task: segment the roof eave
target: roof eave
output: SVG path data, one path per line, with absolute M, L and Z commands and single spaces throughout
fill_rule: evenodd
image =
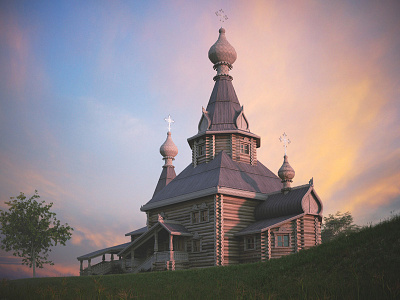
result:
M 291 221 L 305 215 L 305 213 L 301 213 L 303 214 L 299 214 L 293 217 L 274 224 L 261 229 L 259 229 L 252 231 L 241 233 L 235 233 L 234 236 L 242 236 L 254 234 L 261 233 L 269 229 L 274 228 L 283 224 Z
M 233 130 L 209 130 L 201 132 L 193 136 L 188 138 L 187 140 L 189 144 L 190 145 L 192 141 L 204 135 L 217 134 L 228 134 L 235 133 L 253 137 L 254 138 L 256 139 L 257 143 L 257 147 L 260 147 L 260 143 L 261 139 L 260 136 L 257 135 L 248 131 L 237 129 Z
M 139 209 L 144 212 L 152 209 L 174 204 L 203 197 L 217 194 L 221 194 L 240 197 L 251 199 L 260 200 L 264 200 L 267 198 L 268 194 L 254 192 L 236 189 L 217 186 L 219 187 L 214 187 L 199 191 L 182 195 L 163 200 L 153 203 L 147 203 Z

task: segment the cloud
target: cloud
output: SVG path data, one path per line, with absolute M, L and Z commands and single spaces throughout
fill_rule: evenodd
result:
M 0 57 L 1 58 L 2 70 L 0 74 L 3 88 L 10 89 L 14 91 L 23 90 L 27 81 L 28 67 L 28 63 L 29 43 L 27 34 L 18 25 L 17 20 L 18 19 L 2 10 L 0 13 L 0 44 L 2 47 L 4 52 Z
M 80 245 L 84 242 L 89 244 L 94 249 L 100 249 L 110 247 L 116 245 L 125 243 L 130 240 L 126 237 L 125 237 L 123 232 L 116 230 L 113 228 L 107 229 L 108 226 L 95 226 L 97 230 L 95 230 L 92 228 L 86 228 L 79 225 L 74 231 L 71 242 L 75 245 Z

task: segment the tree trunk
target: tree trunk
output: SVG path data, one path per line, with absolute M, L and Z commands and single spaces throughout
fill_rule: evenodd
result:
M 33 273 L 33 278 L 37 277 L 36 276 L 35 268 L 36 266 L 36 256 L 33 249 L 33 247 L 32 245 L 31 252 L 32 265 Z
M 35 268 L 36 267 L 35 264 L 36 266 L 35 255 L 33 258 L 33 278 L 35 278 L 36 277 Z

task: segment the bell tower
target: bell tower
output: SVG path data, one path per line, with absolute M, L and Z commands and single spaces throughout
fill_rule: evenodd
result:
M 208 56 L 213 65 L 214 70 L 218 73 L 214 77 L 215 84 L 206 109 L 202 108 L 202 114 L 198 126 L 198 133 L 187 140 L 192 150 L 192 162 L 194 166 L 211 161 L 219 152 L 224 151 L 235 161 L 247 163 L 251 165 L 257 165 L 257 153 L 256 148 L 260 147 L 260 137 L 250 132 L 249 123 L 244 112 L 244 107 L 240 105 L 237 95 L 232 84 L 233 77 L 229 74 L 237 57 L 237 53 L 226 37 L 224 28 L 220 28 L 218 40 L 209 49 Z

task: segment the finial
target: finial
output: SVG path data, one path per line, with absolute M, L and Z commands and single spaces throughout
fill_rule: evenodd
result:
M 168 118 L 163 119 L 168 123 L 168 132 L 172 131 L 171 130 L 171 123 L 172 123 L 176 122 L 170 117 L 172 116 L 168 115 Z
M 213 44 L 209 50 L 208 55 L 210 61 L 214 64 L 213 68 L 217 71 L 217 75 L 213 78 L 216 80 L 221 77 L 225 77 L 231 80 L 233 78 L 229 75 L 229 71 L 233 68 L 233 64 L 237 57 L 236 51 L 232 46 L 226 39 L 225 32 L 226 32 L 224 28 L 219 28 L 219 35 L 218 40 Z
M 222 9 L 219 10 L 215 12 L 215 13 L 217 17 L 219 17 L 220 22 L 222 23 L 227 20 L 228 20 L 228 16 L 226 15 Z
M 283 146 L 285 150 L 285 157 L 287 154 L 287 148 L 288 144 L 292 143 L 291 142 L 287 137 L 287 136 L 285 132 L 284 133 L 279 139 L 282 143 L 283 141 Z
M 315 185 L 313 183 L 313 177 L 312 177 L 309 182 L 309 185 L 311 186 Z

